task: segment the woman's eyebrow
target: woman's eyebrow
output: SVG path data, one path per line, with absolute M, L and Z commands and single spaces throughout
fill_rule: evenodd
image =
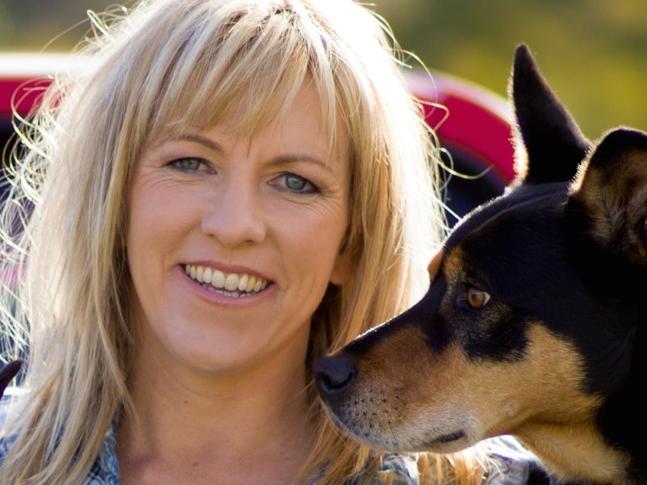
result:
M 221 145 L 207 137 L 197 134 L 188 133 L 184 133 L 177 136 L 171 138 L 166 141 L 188 141 L 197 143 L 202 145 L 208 148 L 213 151 L 224 152 L 224 150 Z
M 318 165 L 327 171 L 333 173 L 329 165 L 318 158 L 305 154 L 300 154 L 296 153 L 294 154 L 290 154 L 280 155 L 272 159 L 272 163 L 281 164 L 287 164 L 301 162 L 310 162 Z
M 271 161 L 271 163 L 280 164 L 287 164 L 301 162 L 310 162 L 318 165 L 327 171 L 332 173 L 331 166 L 318 158 L 311 155 L 300 153 L 294 153 L 292 154 L 285 154 L 274 157 Z M 221 145 L 209 138 L 198 134 L 184 133 L 167 140 L 168 141 L 188 141 L 200 144 L 213 151 L 223 153 L 224 151 Z

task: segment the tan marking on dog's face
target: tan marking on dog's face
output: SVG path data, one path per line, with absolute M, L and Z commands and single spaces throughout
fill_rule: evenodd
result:
M 396 331 L 378 342 L 356 362 L 358 370 L 358 379 L 352 396 L 348 398 L 341 419 L 343 425 L 358 437 L 374 446 L 389 449 L 425 449 L 419 436 L 410 436 L 405 429 L 411 426 L 415 427 L 414 419 L 428 406 L 440 405 L 435 396 L 427 392 L 435 387 L 431 385 L 421 385 L 422 378 L 434 381 L 436 387 L 443 388 L 451 385 L 452 372 L 434 372 L 434 369 L 455 369 L 449 363 L 452 357 L 449 353 L 433 354 L 430 350 L 420 326 L 410 325 Z
M 484 438 L 513 432 L 530 422 L 546 422 L 564 424 L 589 419 L 599 404 L 599 399 L 580 391 L 584 377 L 582 360 L 572 345 L 551 333 L 540 323 L 529 326 L 527 355 L 524 359 L 513 362 L 498 362 L 485 359 L 469 359 L 458 342 L 452 343 L 442 353 L 434 353 L 426 342 L 426 337 L 420 326 L 409 325 L 380 340 L 358 360 L 358 380 L 354 394 L 348 401 L 345 426 L 371 444 L 385 448 L 410 451 L 427 450 L 438 452 L 452 452 L 471 445 Z M 438 437 L 456 432 L 463 431 L 466 438 L 450 443 L 434 442 Z
M 464 264 L 462 247 L 457 246 L 452 248 L 448 254 L 442 267 L 442 270 L 445 276 L 448 281 L 453 281 L 459 279 L 463 273 Z
M 434 256 L 428 266 L 428 272 L 430 276 L 430 281 L 433 282 L 440 268 L 441 263 L 444 255 L 444 252 L 441 248 Z

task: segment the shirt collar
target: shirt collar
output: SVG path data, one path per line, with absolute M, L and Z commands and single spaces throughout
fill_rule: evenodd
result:
M 88 476 L 83 485 L 119 485 L 119 466 L 116 453 L 116 440 L 121 414 L 119 410 L 115 415 L 107 432 L 106 437 L 100 450 L 97 458 Z

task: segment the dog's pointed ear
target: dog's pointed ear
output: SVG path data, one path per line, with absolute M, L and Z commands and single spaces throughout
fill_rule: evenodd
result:
M 532 184 L 569 181 L 576 175 L 579 164 L 583 161 L 591 143 L 583 136 L 575 121 L 551 89 L 541 74 L 527 46 L 523 44 L 516 48 L 510 87 L 517 122 L 515 146 L 515 167 L 517 175 L 514 185 L 525 184 Z
M 586 213 L 591 224 L 592 236 L 599 244 L 616 252 L 624 253 L 634 264 L 647 265 L 647 133 L 641 131 L 624 128 L 619 128 L 607 133 L 583 165 L 571 187 L 571 197 Z

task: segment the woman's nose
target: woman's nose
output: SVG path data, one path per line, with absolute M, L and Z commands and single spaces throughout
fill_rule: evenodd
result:
M 202 228 L 203 232 L 216 238 L 223 247 L 232 248 L 251 243 L 259 243 L 264 240 L 266 233 L 266 226 L 261 214 L 261 206 L 258 194 L 251 188 L 239 183 L 231 183 L 223 187 L 220 187 L 215 197 L 208 197 L 209 201 L 202 218 Z

